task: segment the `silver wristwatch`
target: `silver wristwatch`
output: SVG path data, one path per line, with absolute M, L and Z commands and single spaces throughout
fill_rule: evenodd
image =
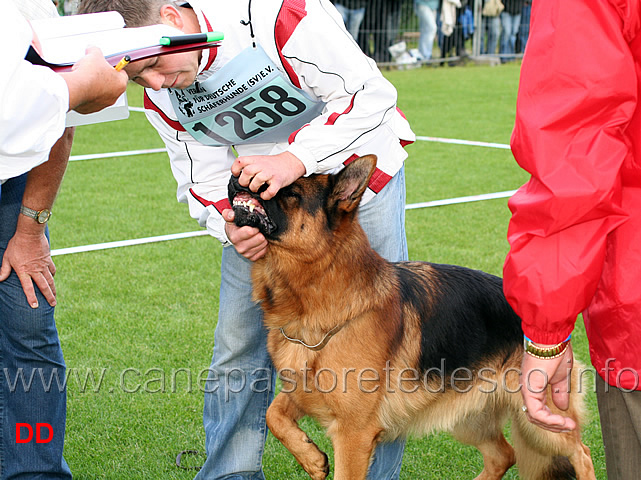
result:
M 37 211 L 22 205 L 20 208 L 20 213 L 35 220 L 38 224 L 43 224 L 47 223 L 53 213 L 48 209 L 44 209 Z

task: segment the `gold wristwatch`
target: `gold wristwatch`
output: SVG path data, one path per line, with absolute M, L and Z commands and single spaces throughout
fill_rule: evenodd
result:
M 51 217 L 52 213 L 49 209 L 34 210 L 23 205 L 21 205 L 20 209 L 20 213 L 30 218 L 34 219 L 37 223 L 42 224 L 46 224 Z
M 556 345 L 548 347 L 541 347 L 536 345 L 528 338 L 524 336 L 524 348 L 526 353 L 536 358 L 543 359 L 553 359 L 562 356 L 565 352 L 570 342 L 571 336 L 569 336 L 566 340 Z

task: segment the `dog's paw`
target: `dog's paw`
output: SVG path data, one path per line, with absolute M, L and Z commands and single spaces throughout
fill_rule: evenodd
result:
M 319 455 L 314 461 L 310 462 L 305 469 L 312 479 L 313 480 L 325 480 L 328 475 L 329 475 L 330 469 L 329 461 L 327 456 L 323 451 L 318 451 Z

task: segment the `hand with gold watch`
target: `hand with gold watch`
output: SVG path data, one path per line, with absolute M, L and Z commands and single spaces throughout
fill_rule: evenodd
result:
M 53 213 L 48 209 L 35 210 L 25 206 L 21 205 L 20 209 L 20 213 L 30 218 L 34 219 L 37 223 L 42 224 L 46 224 L 50 218 Z
M 573 358 L 570 335 L 565 340 L 557 344 L 544 344 L 536 343 L 529 338 L 524 337 L 524 352 L 521 367 L 521 393 L 523 400 L 523 411 L 530 422 L 539 427 L 556 433 L 569 432 L 577 428 L 576 420 L 565 415 L 564 411 L 568 409 L 570 400 L 569 389 L 571 374 L 573 367 Z

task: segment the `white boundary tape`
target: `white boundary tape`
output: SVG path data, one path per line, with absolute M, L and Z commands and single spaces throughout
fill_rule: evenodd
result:
M 117 152 L 80 155 L 75 155 L 70 157 L 69 161 L 94 160 L 92 159 L 112 158 L 137 155 L 148 154 L 163 153 L 167 151 L 165 148 L 157 148 L 153 149 L 136 150 Z M 450 144 L 454 144 L 470 146 L 477 146 L 491 148 L 506 149 L 510 149 L 509 145 L 505 144 L 486 142 L 471 141 L 459 139 L 451 139 L 438 137 L 418 136 L 415 138 L 420 141 L 425 141 Z M 144 109 L 135 107 L 130 107 L 130 110 L 135 111 L 144 111 Z
M 111 242 L 67 248 L 55 249 L 51 251 L 51 256 L 56 256 L 77 253 L 101 250 L 129 246 L 173 240 L 208 235 L 207 230 L 202 230 L 200 231 L 188 232 L 135 239 Z
M 485 194 L 461 197 L 412 204 L 406 205 L 405 209 L 408 210 L 456 204 L 503 198 L 510 197 L 517 191 L 512 189 L 511 191 L 507 191 Z
M 66 248 L 52 250 L 50 255 L 55 256 L 93 251 L 158 242 L 209 235 L 206 230 L 196 231 L 135 239 Z M 486 200 L 504 198 L 511 196 L 517 190 L 509 191 L 439 200 L 435 201 L 412 204 L 406 205 L 405 209 L 409 210 L 464 203 Z
M 145 154 L 163 153 L 167 151 L 166 148 L 157 148 L 153 149 L 137 150 L 128 151 L 81 155 L 70 156 L 69 161 L 77 161 L 98 159 L 107 158 L 112 158 Z M 145 109 L 142 107 L 133 107 L 129 106 L 129 112 L 140 112 L 144 113 Z
M 197 231 L 118 241 L 52 250 L 51 255 L 56 256 L 115 248 L 173 240 L 208 235 L 206 230 Z M 517 190 L 499 192 L 439 200 L 406 205 L 405 209 L 409 210 L 488 200 L 510 197 Z M 75 161 L 148 154 L 167 152 L 165 148 L 156 149 L 137 150 L 97 154 L 79 155 L 70 157 L 70 161 Z M 451 139 L 435 137 L 417 136 L 417 140 L 453 144 L 504 149 L 509 149 L 510 145 L 495 143 L 470 141 L 458 139 Z M 144 108 L 134 107 L 129 107 L 130 111 L 144 112 Z
M 89 160 L 116 157 L 121 157 L 137 155 L 146 154 L 162 153 L 168 151 L 164 148 L 158 148 L 154 149 L 137 150 L 116 152 L 95 154 L 91 154 L 70 156 L 69 161 L 74 161 Z
M 441 143 L 454 144 L 472 146 L 477 146 L 493 148 L 504 149 L 510 149 L 510 145 L 497 143 L 485 142 L 471 141 L 459 139 L 452 139 L 436 137 L 422 136 L 417 136 L 416 139 L 421 141 L 425 141 Z

